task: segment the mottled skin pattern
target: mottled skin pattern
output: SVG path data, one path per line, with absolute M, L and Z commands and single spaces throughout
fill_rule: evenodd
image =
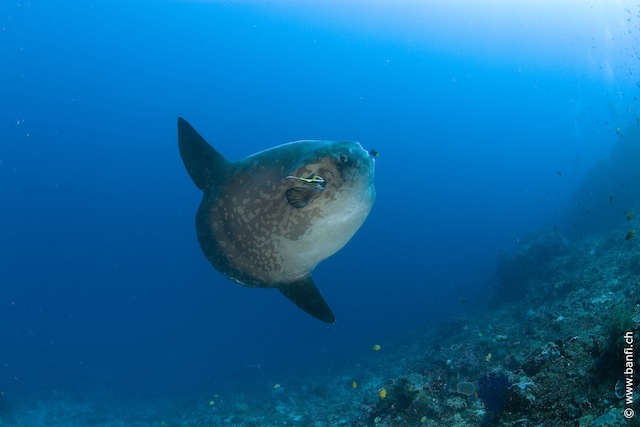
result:
M 295 305 L 310 315 L 326 323 L 336 322 L 334 314 L 318 289 L 310 273 L 319 262 L 335 253 L 347 243 L 364 221 L 372 207 L 375 197 L 373 183 L 374 161 L 357 142 L 300 141 L 282 145 L 256 154 L 238 162 L 230 162 L 219 153 L 183 118 L 178 118 L 178 147 L 185 167 L 194 183 L 205 194 L 195 219 L 197 235 L 204 254 L 217 269 L 235 282 L 251 287 L 275 288 Z
M 253 287 L 275 287 L 292 282 L 309 274 L 319 262 L 333 254 L 345 245 L 365 220 L 375 200 L 373 184 L 374 161 L 357 142 L 298 141 L 273 148 L 256 154 L 236 163 L 230 163 L 227 171 L 205 194 L 197 214 L 196 222 L 198 239 L 205 255 L 217 269 L 238 283 Z M 308 177 L 315 173 L 325 179 L 325 188 L 303 208 L 292 207 L 285 196 L 288 188 L 311 185 L 286 176 Z

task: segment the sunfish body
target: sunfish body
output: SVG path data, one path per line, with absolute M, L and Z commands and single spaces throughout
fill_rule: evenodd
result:
M 262 151 L 237 162 L 230 162 L 205 141 L 185 119 L 178 118 L 178 136 L 180 153 L 187 171 L 196 185 L 205 193 L 196 215 L 196 232 L 202 251 L 215 268 L 232 280 L 244 286 L 276 288 L 300 308 L 316 318 L 329 323 L 335 322 L 335 317 L 313 281 L 311 273 L 318 263 L 340 250 L 351 238 L 363 223 L 372 208 L 375 198 L 373 182 L 374 161 L 358 142 L 297 141 Z

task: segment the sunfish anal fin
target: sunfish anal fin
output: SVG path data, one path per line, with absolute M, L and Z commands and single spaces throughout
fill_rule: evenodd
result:
M 312 316 L 326 323 L 335 323 L 335 317 L 330 308 L 318 290 L 311 276 L 307 276 L 294 282 L 278 286 L 281 293 L 300 308 Z
M 180 117 L 178 119 L 178 138 L 180 154 L 187 170 L 192 179 L 198 188 L 204 191 L 214 183 L 221 183 L 225 178 L 230 162 L 213 148 L 187 121 Z

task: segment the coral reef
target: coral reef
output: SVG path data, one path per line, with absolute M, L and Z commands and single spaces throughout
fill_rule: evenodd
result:
M 532 233 L 522 238 L 514 254 L 499 256 L 497 265 L 498 291 L 494 294 L 491 304 L 494 307 L 506 302 L 517 300 L 523 297 L 536 282 L 547 280 L 555 274 L 554 269 L 559 267 L 557 259 L 568 251 L 569 241 L 556 230 L 543 231 L 545 232 Z
M 291 378 L 266 393 L 257 393 L 250 388 L 219 393 L 215 398 L 206 394 L 184 396 L 163 402 L 133 402 L 91 404 L 58 395 L 40 399 L 36 404 L 16 404 L 9 418 L 0 419 L 0 424 L 87 426 L 93 425 L 162 426 L 261 426 L 270 425 L 328 427 L 341 426 L 479 426 L 594 427 L 638 425 L 623 418 L 625 394 L 622 386 L 625 334 L 637 332 L 640 325 L 640 243 L 637 239 L 625 240 L 621 229 L 586 237 L 570 243 L 554 230 L 524 238 L 514 254 L 503 258 L 498 265 L 499 285 L 496 289 L 493 308 L 450 320 L 443 324 L 431 324 L 392 343 L 385 343 L 375 362 L 355 361 L 333 372 L 311 378 Z M 353 366 L 358 363 L 358 382 L 353 379 Z M 635 353 L 631 360 L 637 364 L 638 358 Z

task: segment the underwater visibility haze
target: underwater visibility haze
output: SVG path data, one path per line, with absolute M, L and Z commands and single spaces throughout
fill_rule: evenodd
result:
M 619 425 L 626 407 L 621 385 L 621 334 L 640 327 L 640 234 L 640 56 L 640 4 L 636 1 L 529 1 L 275 2 L 171 1 L 55 2 L 11 0 L 0 5 L 0 337 L 0 425 L 50 426 L 347 425 Z M 179 149 L 177 119 L 182 116 L 223 158 L 202 169 L 202 156 Z M 299 140 L 334 141 L 329 147 L 357 151 L 357 162 L 310 149 L 296 151 L 280 145 Z M 276 200 L 282 210 L 251 209 L 233 198 L 240 194 Z M 305 237 L 298 247 L 268 231 L 278 228 Z M 282 180 L 274 196 L 257 187 L 275 177 Z M 195 220 L 200 203 L 218 213 Z M 283 285 L 299 276 L 303 295 Z M 258 221 L 251 228 L 237 225 L 249 217 Z M 224 249 L 238 241 L 246 245 L 234 252 Z M 274 274 L 279 258 L 289 261 Z

